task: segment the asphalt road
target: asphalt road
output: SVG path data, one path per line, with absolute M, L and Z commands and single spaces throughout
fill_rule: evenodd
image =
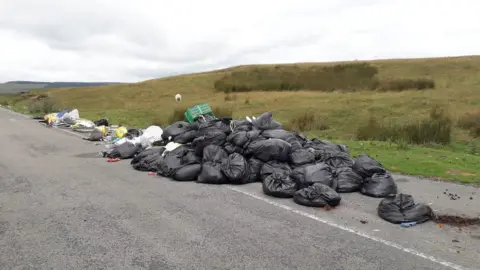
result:
M 430 232 L 436 227 L 430 224 L 405 229 L 379 220 L 375 215 L 377 201 L 360 195 L 346 195 L 343 200 L 344 206 L 336 210 L 327 212 L 295 205 L 291 200 L 272 199 L 263 195 L 257 183 L 244 186 L 231 187 L 177 182 L 133 170 L 127 162 L 109 163 L 95 155 L 101 147 L 69 134 L 45 127 L 20 115 L 0 109 L 0 269 L 402 269 L 475 269 L 479 264 L 478 241 L 471 235 L 461 235 L 453 229 L 441 232 Z M 461 253 L 440 243 L 452 244 L 450 237 L 464 237 L 466 247 Z M 361 205 L 371 208 L 368 213 L 363 211 Z M 367 224 L 359 221 L 362 216 L 368 220 Z

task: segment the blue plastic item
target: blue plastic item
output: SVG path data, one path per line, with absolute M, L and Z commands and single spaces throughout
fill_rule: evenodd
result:
M 404 223 L 399 224 L 401 225 L 401 226 L 406 228 L 409 227 L 415 226 L 417 223 L 418 222 L 406 222 Z
M 68 112 L 68 109 L 64 109 L 64 110 L 58 113 L 57 112 L 57 117 L 60 118 Z

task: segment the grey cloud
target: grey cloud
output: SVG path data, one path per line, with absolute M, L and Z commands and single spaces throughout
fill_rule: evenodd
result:
M 452 54 L 474 54 L 479 44 L 479 39 L 470 33 L 478 32 L 480 26 L 466 23 L 480 6 L 478 1 L 471 0 L 441 1 L 425 0 L 420 2 L 411 0 L 397 1 L 371 0 L 299 0 L 295 1 L 279 0 L 274 2 L 246 0 L 241 2 L 213 0 L 196 1 L 120 0 L 86 0 L 82 1 L 34 0 L 3 0 L 0 4 L 0 39 L 3 49 L 0 53 L 3 65 L 10 69 L 0 72 L 0 80 L 34 79 L 43 80 L 81 80 L 126 81 L 151 79 L 156 77 L 187 72 L 197 72 L 243 64 L 294 61 L 315 61 L 365 59 L 376 57 L 411 57 Z M 425 13 L 421 10 L 431 9 L 433 5 L 436 12 Z M 448 12 L 455 8 L 463 13 Z M 445 20 L 445 14 L 449 14 L 451 20 Z M 408 19 L 417 16 L 418 20 Z

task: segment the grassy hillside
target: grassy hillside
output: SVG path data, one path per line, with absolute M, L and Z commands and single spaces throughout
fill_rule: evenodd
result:
M 12 81 L 4 83 L 0 83 L 0 93 L 16 93 L 28 91 L 32 90 L 47 89 L 54 88 L 77 87 L 85 87 L 100 86 L 105 85 L 120 84 L 114 82 L 110 83 L 110 82 L 105 83 L 103 82 L 100 83 L 96 82 L 46 82 L 24 81 Z
M 455 58 L 398 60 L 387 60 L 370 62 L 379 70 L 378 77 L 382 79 L 395 78 L 427 78 L 435 80 L 436 88 L 421 91 L 415 90 L 391 92 L 367 91 L 344 92 L 340 91 L 327 92 L 319 91 L 287 91 L 281 92 L 267 91 L 256 91 L 236 93 L 224 93 L 213 88 L 216 81 L 235 71 L 247 71 L 259 67 L 274 68 L 279 65 L 244 66 L 211 72 L 176 76 L 133 84 L 71 89 L 52 89 L 47 92 L 64 107 L 78 107 L 85 117 L 92 118 L 106 117 L 114 121 L 119 121 L 132 125 L 146 126 L 155 121 L 167 123 L 172 111 L 179 106 L 186 107 L 202 102 L 207 102 L 216 107 L 225 107 L 232 108 L 235 117 L 258 114 L 268 110 L 272 111 L 277 119 L 283 122 L 289 122 L 308 111 L 312 111 L 329 128 L 320 132 L 321 135 L 345 139 L 353 138 L 359 125 L 367 122 L 371 115 L 385 122 L 394 122 L 405 123 L 426 118 L 432 107 L 438 105 L 445 107 L 453 118 L 457 119 L 467 113 L 476 110 L 480 102 L 480 64 L 480 57 L 459 57 Z M 306 63 L 296 65 L 305 68 L 313 66 L 332 65 L 331 63 Z M 181 104 L 173 102 L 175 93 L 181 93 L 183 97 Z
M 231 110 L 233 117 L 242 118 L 248 115 L 257 115 L 266 111 L 272 111 L 275 118 L 290 128 L 300 129 L 308 135 L 342 141 L 351 146 L 353 153 L 367 152 L 375 156 L 393 171 L 459 179 L 466 182 L 480 182 L 480 159 L 478 155 L 476 134 L 480 133 L 479 113 L 480 97 L 480 56 L 426 59 L 382 60 L 365 63 L 299 63 L 295 64 L 242 66 L 208 72 L 176 76 L 130 84 L 102 86 L 98 87 L 49 89 L 47 93 L 56 101 L 58 106 L 78 108 L 82 117 L 91 119 L 108 118 L 111 122 L 135 126 L 147 126 L 153 124 L 167 124 L 175 119 L 175 110 L 182 112 L 187 107 L 206 101 L 226 114 Z M 441 120 L 429 119 L 433 108 L 443 109 L 445 113 L 440 115 Z M 381 143 L 363 143 L 352 141 L 360 137 L 364 140 L 388 141 Z M 176 103 L 173 96 L 179 92 L 183 97 L 182 103 Z M 450 140 L 446 134 L 450 129 L 452 135 Z

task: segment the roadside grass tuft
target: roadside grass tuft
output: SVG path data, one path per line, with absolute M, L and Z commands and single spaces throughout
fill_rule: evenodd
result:
M 56 102 L 53 98 L 43 95 L 36 99 L 30 101 L 27 106 L 27 111 L 32 114 L 48 114 L 54 112 L 58 112 L 60 109 Z
M 290 130 L 302 132 L 309 131 L 323 131 L 328 129 L 329 127 L 325 120 L 318 116 L 312 111 L 307 111 L 291 119 L 286 125 L 284 123 L 284 128 Z
M 381 123 L 372 115 L 367 123 L 357 129 L 356 138 L 360 140 L 391 141 L 399 143 L 399 142 L 413 144 L 422 144 L 435 143 L 443 145 L 447 145 L 451 143 L 452 139 L 452 121 L 451 119 L 442 108 L 435 106 L 431 110 L 429 118 L 417 122 L 406 124 L 394 124 L 396 123 L 387 124 Z
M 480 137 L 480 111 L 475 111 L 473 112 L 469 112 L 460 117 L 457 123 L 457 124 L 460 128 L 468 130 L 472 136 L 476 138 Z

